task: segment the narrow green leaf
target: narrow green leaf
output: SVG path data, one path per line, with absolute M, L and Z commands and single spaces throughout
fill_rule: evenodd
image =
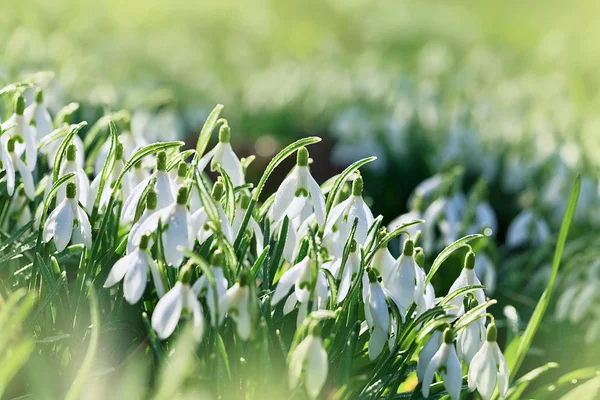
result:
M 431 280 L 446 259 L 455 251 L 468 243 L 473 240 L 478 238 L 485 237 L 481 234 L 472 234 L 464 237 L 456 241 L 448 246 L 441 252 L 439 254 L 434 261 L 430 270 L 426 277 L 424 284 L 426 286 Z
M 224 106 L 218 103 L 209 115 L 202 128 L 198 138 L 196 149 L 197 156 L 200 158 L 203 156 L 207 146 L 210 140 L 212 133 L 216 126 L 221 112 Z
M 377 157 L 373 156 L 371 157 L 367 157 L 355 162 L 346 168 L 338 177 L 334 183 L 328 195 L 326 205 L 326 211 L 328 215 L 338 195 L 347 179 L 356 171 L 361 167 L 366 164 L 371 162 L 377 159 Z

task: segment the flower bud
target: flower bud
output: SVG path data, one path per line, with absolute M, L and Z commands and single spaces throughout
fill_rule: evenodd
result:
M 361 176 L 359 176 L 353 181 L 352 188 L 352 194 L 355 196 L 361 196 L 363 191 L 363 180 Z
M 116 141 L 118 142 L 117 143 L 115 153 L 115 159 L 118 160 L 122 160 L 124 156 L 124 150 L 123 145 L 120 139 Z
M 160 171 L 165 171 L 167 166 L 167 158 L 166 153 L 165 151 L 161 151 L 157 153 L 156 165 L 156 169 Z
M 67 149 L 67 161 L 71 161 L 71 162 L 76 160 L 76 152 L 77 150 L 75 145 L 74 144 L 70 144 Z
M 240 203 L 241 209 L 246 210 L 248 207 L 250 202 L 250 198 L 244 194 L 241 196 Z
M 141 239 L 140 240 L 139 248 L 142 250 L 146 250 L 148 248 L 149 242 L 149 236 L 147 235 L 142 235 Z
M 219 142 L 222 143 L 229 143 L 230 141 L 230 129 L 229 125 L 226 123 L 220 127 L 219 134 Z
M 374 270 L 370 269 L 369 268 L 368 274 L 369 282 L 372 283 L 377 282 L 377 276 Z
M 444 331 L 443 336 L 444 343 L 448 344 L 452 344 L 454 340 L 454 335 L 451 329 L 449 328 Z
M 309 156 L 308 150 L 304 147 L 302 147 L 298 150 L 297 155 L 297 165 L 300 166 L 308 166 L 308 162 Z
M 158 197 L 156 191 L 152 190 L 150 190 L 147 195 L 146 202 L 147 209 L 152 210 L 156 209 L 157 205 Z
M 424 268 L 425 258 L 424 254 L 422 250 L 418 250 L 420 251 L 415 252 L 415 261 L 419 267 Z
M 186 186 L 179 188 L 177 195 L 177 199 L 176 200 L 178 205 L 184 205 L 187 203 L 188 191 Z
M 252 277 L 245 268 L 240 274 L 239 283 L 241 287 L 250 286 L 250 285 L 252 282 Z
M 223 195 L 224 191 L 224 186 L 221 180 L 219 178 L 216 183 L 214 185 L 212 191 L 212 196 L 215 201 L 220 201 Z
M 475 254 L 471 251 L 469 251 L 466 256 L 465 259 L 464 268 L 466 269 L 473 270 L 475 265 Z
M 486 335 L 486 340 L 489 342 L 495 342 L 497 339 L 497 329 L 494 323 L 490 323 L 487 328 Z
M 412 256 L 414 251 L 414 243 L 412 240 L 408 239 L 407 239 L 404 244 L 403 255 L 408 256 Z
M 177 171 L 178 177 L 183 178 L 186 176 L 188 168 L 187 169 L 187 164 L 183 161 L 181 161 L 178 166 L 178 173 Z
M 43 91 L 42 89 L 38 87 L 36 91 L 36 95 L 35 99 L 36 103 L 41 104 L 42 104 L 44 100 L 44 96 Z
M 16 100 L 15 109 L 15 113 L 18 115 L 23 115 L 25 108 L 25 101 L 22 95 L 20 94 L 19 94 Z
M 225 264 L 225 257 L 223 253 L 218 250 L 213 253 L 211 260 L 211 265 L 214 266 L 219 267 L 223 267 Z
M 69 182 L 67 185 L 66 190 L 66 194 L 67 198 L 72 199 L 74 199 L 76 196 L 77 191 L 77 187 L 75 183 L 73 182 Z

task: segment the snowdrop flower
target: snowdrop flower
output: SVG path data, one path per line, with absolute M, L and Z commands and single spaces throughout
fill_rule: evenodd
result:
M 134 164 L 134 168 L 129 174 L 131 185 L 134 189 L 150 175 L 144 166 L 142 159 Z
M 357 244 L 355 240 L 353 240 L 350 246 L 350 252 L 346 264 L 342 266 L 343 259 L 339 258 L 333 262 L 325 265 L 322 267 L 329 269 L 335 279 L 340 281 L 338 289 L 336 303 L 342 302 L 348 294 L 352 284 L 353 280 L 360 270 L 360 259 L 357 250 Z
M 177 167 L 176 174 L 175 178 L 173 180 L 174 184 L 178 187 L 184 184 L 188 170 L 187 164 L 185 161 L 181 161 L 178 165 Z
M 226 314 L 236 323 L 236 330 L 239 337 L 245 341 L 250 338 L 252 331 L 252 319 L 254 314 L 252 294 L 249 287 L 252 283 L 252 278 L 247 271 L 243 271 L 238 282 L 237 282 L 223 294 L 219 302 L 219 323 L 222 323 Z
M 224 193 L 224 186 L 220 177 L 213 186 L 211 195 L 215 201 L 220 217 L 220 226 L 217 227 L 229 243 L 233 243 L 235 238 L 233 234 L 233 230 L 229 221 L 221 205 L 220 201 Z M 195 232 L 199 243 L 201 244 L 213 234 L 213 230 L 209 224 L 208 214 L 203 206 L 191 216 L 191 224 L 193 232 Z
M 165 290 L 161 275 L 159 271 L 157 263 L 153 260 L 148 251 L 150 237 L 143 234 L 139 245 L 136 249 L 117 261 L 111 270 L 103 286 L 105 289 L 113 286 L 124 279 L 123 290 L 125 299 L 128 303 L 133 304 L 137 303 L 142 296 L 146 287 L 148 270 L 150 270 L 159 299 L 165 294 Z
M 25 151 L 25 156 L 27 168 L 32 171 L 35 167 L 37 162 L 37 149 L 35 133 L 31 128 L 24 117 L 25 103 L 23 96 L 19 94 L 16 101 L 15 112 L 2 126 L 3 131 L 9 129 L 6 136 L 2 136 L 2 140 L 6 144 L 10 138 L 22 138 L 15 145 L 15 151 L 20 157 Z
M 74 232 L 79 234 L 82 241 L 89 250 L 92 246 L 92 236 L 90 223 L 87 215 L 83 209 L 79 205 L 76 199 L 77 191 L 76 183 L 70 182 L 67 184 L 66 197 L 53 211 L 44 225 L 43 238 L 44 243 L 48 243 L 53 237 L 57 251 L 60 252 L 71 242 Z
M 431 360 L 440 348 L 442 343 L 442 339 L 443 339 L 441 330 L 435 330 L 431 335 L 429 339 L 420 352 L 418 357 L 417 370 L 417 375 L 419 382 L 423 382 L 426 370 L 431 361 Z
M 223 267 L 225 263 L 224 255 L 218 250 L 213 255 L 211 262 L 211 270 L 212 270 L 215 282 L 214 290 L 206 274 L 202 275 L 196 282 L 193 287 L 194 292 L 197 293 L 201 297 L 205 297 L 210 313 L 212 322 L 214 326 L 217 326 L 218 321 L 217 306 L 227 290 L 228 283 L 223 272 Z
M 30 200 L 34 200 L 35 190 L 33 177 L 31 172 L 24 163 L 19 155 L 15 152 L 16 144 L 23 140 L 19 137 L 9 138 L 7 145 L 7 152 L 10 159 L 6 163 L 5 167 L 6 171 L 7 189 L 10 195 L 14 194 L 15 180 L 15 166 L 21 177 L 25 193 Z
M 388 338 L 388 333 L 390 325 L 390 315 L 384 290 L 375 273 L 373 270 L 368 270 L 368 284 L 366 290 L 363 286 L 363 297 L 365 316 L 367 323 L 371 332 L 371 336 L 369 340 L 368 349 L 369 359 L 374 360 L 380 354 Z
M 462 386 L 462 374 L 460 362 L 453 344 L 454 337 L 450 329 L 446 329 L 443 335 L 443 342 L 429 363 L 423 376 L 422 385 L 422 393 L 425 398 L 429 398 L 430 387 L 433 382 L 434 376 L 436 372 L 440 374 L 445 388 L 453 400 L 459 400 Z
M 198 163 L 198 171 L 202 172 L 209 162 L 211 163 L 211 170 L 215 171 L 217 163 L 221 165 L 231 180 L 234 187 L 242 185 L 245 183 L 243 168 L 239 159 L 232 149 L 230 142 L 230 128 L 226 123 L 221 126 L 219 133 L 219 142 L 215 147 L 215 148 L 203 156 Z
M 232 230 L 236 235 L 233 237 L 237 237 L 250 202 L 250 198 L 246 195 L 242 193 L 241 197 L 236 206 L 236 210 L 234 219 L 232 225 Z M 257 254 L 261 254 L 263 250 L 264 238 L 262 231 L 259 225 L 256 221 L 253 216 L 251 216 L 247 227 L 247 231 L 251 232 L 254 236 L 256 241 L 256 248 Z
M 387 288 L 397 300 L 400 305 L 403 309 L 408 309 L 413 300 L 417 305 L 424 302 L 424 285 L 423 274 L 420 273 L 420 269 L 416 264 L 414 256 L 414 242 L 409 239 L 405 241 L 403 252 L 399 259 L 395 270 L 388 279 L 388 283 Z
M 282 300 L 288 293 L 291 288 L 294 287 L 294 292 L 297 302 L 306 303 L 310 297 L 310 289 L 312 282 L 312 261 L 308 255 L 303 260 L 293 266 L 284 273 L 279 280 L 270 303 L 274 306 Z
M 184 259 L 184 254 L 181 248 L 190 250 L 193 248 L 194 236 L 190 221 L 190 216 L 186 205 L 187 201 L 187 187 L 182 187 L 178 190 L 176 203 L 160 211 L 154 213 L 146 219 L 135 233 L 134 244 L 139 243 L 141 235 L 155 232 L 160 221 L 163 226 L 162 238 L 164 250 L 165 260 L 167 264 L 173 267 L 179 267 Z
M 0 169 L 5 171 L 5 177 L 2 179 L 7 181 L 7 188 L 8 194 L 12 196 L 14 192 L 15 186 L 15 169 L 12 158 L 6 148 L 3 140 L 0 140 Z
M 480 349 L 471 362 L 468 374 L 468 384 L 470 392 L 477 389 L 483 400 L 489 400 L 492 396 L 494 392 L 494 388 L 498 385 L 498 392 L 501 398 L 504 398 L 508 389 L 509 373 L 506 361 L 496 341 L 497 335 L 497 329 L 494 323 L 488 325 L 485 342 Z
M 338 233 L 341 243 L 345 243 L 348 239 L 353 224 L 356 217 L 358 217 L 358 222 L 354 237 L 360 247 L 364 245 L 367 239 L 367 235 L 369 228 L 373 223 L 374 219 L 371 211 L 362 198 L 363 186 L 363 182 L 362 177 L 358 176 L 354 181 L 352 187 L 352 195 L 347 199 L 333 208 L 328 216 L 324 234 L 326 236 Z
M 311 332 L 291 353 L 288 363 L 288 387 L 292 390 L 298 386 L 303 370 L 304 374 L 305 386 L 308 393 L 311 398 L 316 398 L 322 389 L 326 381 L 328 372 L 328 355 L 324 348 L 318 327 L 314 326 Z
M 376 269 L 380 274 L 382 278 L 382 281 L 385 287 L 388 287 L 390 281 L 393 273 L 397 266 L 397 261 L 391 254 L 387 246 L 378 250 L 373 257 L 372 268 Z
M 24 111 L 24 118 L 36 133 L 37 140 L 38 142 L 45 136 L 49 134 L 54 130 L 51 116 L 43 103 L 44 101 L 43 92 L 42 88 L 38 88 L 36 93 L 35 102 L 29 106 Z
M 506 241 L 508 246 L 514 248 L 529 244 L 534 246 L 538 246 L 546 242 L 551 237 L 550 229 L 545 221 L 540 217 L 536 216 L 532 210 L 526 209 L 519 214 L 511 223 L 508 228 L 506 236 Z
M 128 222 L 134 221 L 135 216 L 135 212 L 145 189 L 152 180 L 155 180 L 154 189 L 157 195 L 157 209 L 159 210 L 173 205 L 177 192 L 177 186 L 167 172 L 167 157 L 165 152 L 162 151 L 157 154 L 156 163 L 156 171 L 141 182 L 132 190 L 130 195 L 124 198 L 126 199 L 123 205 L 122 220 Z
M 473 359 L 481 347 L 485 340 L 486 332 L 484 318 L 479 318 L 469 324 L 457 334 L 457 343 L 456 347 L 458 356 L 460 359 L 465 360 L 470 366 Z
M 88 177 L 80 166 L 77 164 L 76 159 L 77 148 L 74 144 L 70 144 L 67 149 L 66 156 L 66 160 L 60 170 L 59 176 L 63 176 L 70 173 L 75 173 L 74 182 L 77 187 L 78 201 L 82 204 L 87 204 L 87 198 L 90 186 Z M 66 190 L 64 187 L 59 188 L 57 194 L 57 201 L 61 201 L 65 198 Z M 51 181 L 50 186 L 51 188 Z
M 325 199 L 320 187 L 310 173 L 308 166 L 309 154 L 306 148 L 302 147 L 297 151 L 297 164 L 288 176 L 284 180 L 277 191 L 272 207 L 272 215 L 276 223 L 280 221 L 287 215 L 291 220 L 300 214 L 305 206 L 306 202 L 310 201 L 314 209 L 317 225 L 322 226 L 325 222 Z
M 134 250 L 137 246 L 134 239 L 138 237 L 137 233 L 146 220 L 153 214 L 158 210 L 156 209 L 157 203 L 157 194 L 152 188 L 148 193 L 146 199 L 146 207 L 144 211 L 141 215 L 138 221 L 134 223 L 129 233 L 128 240 L 127 251 L 128 253 Z M 149 247 L 152 248 L 152 241 L 151 239 Z
M 100 198 L 99 209 L 101 209 L 107 205 L 109 201 L 117 179 L 123 170 L 125 165 L 123 160 L 124 152 L 122 143 L 118 140 L 115 152 L 115 161 L 110 175 L 108 181 L 104 183 L 103 190 Z M 99 191 L 102 178 L 102 174 L 98 174 L 91 184 L 88 196 L 87 207 L 88 211 L 92 212 Z M 122 198 L 126 199 L 129 195 L 132 189 L 128 179 L 123 179 L 121 182 L 121 188 Z
M 131 121 L 125 118 L 125 129 L 119 136 L 124 148 L 124 157 L 129 158 L 138 149 L 148 144 L 143 127 L 140 127 L 140 124 L 135 124 L 136 117 L 135 114 Z M 102 146 L 95 161 L 94 170 L 95 175 L 100 174 L 108 157 L 111 145 L 110 137 Z
M 471 250 L 466 254 L 464 266 L 459 277 L 454 282 L 448 292 L 451 293 L 465 286 L 477 285 L 481 285 L 481 283 L 475 274 L 474 268 L 475 264 L 475 255 Z M 458 317 L 464 314 L 465 311 L 464 306 L 464 302 L 465 294 L 461 294 L 450 301 L 451 306 L 452 305 L 456 307 L 448 310 L 448 314 L 457 316 Z M 476 301 L 480 304 L 483 304 L 487 301 L 483 289 L 475 289 L 474 293 Z
M 191 272 L 187 266 L 181 269 L 179 281 L 159 300 L 153 313 L 151 323 L 152 327 L 156 332 L 159 339 L 163 340 L 169 337 L 174 331 L 183 313 L 191 312 L 193 319 L 193 335 L 197 341 L 201 341 L 204 330 L 204 318 L 201 305 L 195 293 L 189 283 Z

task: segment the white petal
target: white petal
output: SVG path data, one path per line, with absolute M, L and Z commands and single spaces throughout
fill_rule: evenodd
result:
M 302 373 L 304 361 L 306 358 L 308 349 L 311 345 L 312 341 L 314 340 L 313 336 L 309 336 L 298 345 L 293 351 L 290 357 L 288 365 L 288 384 L 289 388 L 293 390 L 297 387 Z
M 372 332 L 369 340 L 368 347 L 368 355 L 370 360 L 373 360 L 378 357 L 382 350 L 388 338 L 387 331 L 380 328 L 380 327 L 376 326 Z
M 284 180 L 277 191 L 272 207 L 273 218 L 275 222 L 279 222 L 287 213 L 288 208 L 292 202 L 294 200 L 298 182 L 298 175 L 295 168 Z
M 498 377 L 497 375 L 498 383 L 498 391 L 501 398 L 505 397 L 508 390 L 509 382 L 509 373 L 508 368 L 505 357 L 500 350 L 497 344 L 498 343 L 494 343 L 494 347 L 498 369 Z
M 25 193 L 30 200 L 33 200 L 35 195 L 35 189 L 34 184 L 33 177 L 30 171 L 22 160 L 15 155 L 15 163 L 20 174 L 23 182 L 24 188 Z
M 488 347 L 484 357 L 479 365 L 476 381 L 477 389 L 483 400 L 489 400 L 493 394 L 496 384 L 497 376 L 496 361 L 490 347 Z
M 171 179 L 166 171 L 156 171 L 156 179 L 155 190 L 157 194 L 157 209 L 165 208 L 171 205 L 175 202 L 176 190 L 175 186 Z
M 221 230 L 226 239 L 232 244 L 234 240 L 233 231 L 230 224 L 228 219 L 220 203 L 217 205 L 220 214 Z
M 168 221 L 168 225 L 163 235 L 165 258 L 167 264 L 174 267 L 178 267 L 182 262 L 184 258 L 184 254 L 179 248 L 180 246 L 191 251 L 192 247 L 192 241 L 189 235 L 189 229 L 190 227 L 188 213 L 184 206 L 177 205 L 172 216 Z
M 199 342 L 202 339 L 204 331 L 204 317 L 202 311 L 201 305 L 191 289 L 187 289 L 187 306 L 191 309 L 193 317 L 193 331 L 194 339 Z
M 293 291 L 285 301 L 283 309 L 283 314 L 286 315 L 293 311 L 296 306 L 298 302 L 296 295 Z
M 431 360 L 436 353 L 439 349 L 441 344 L 442 336 L 441 331 L 437 330 L 432 333 L 430 338 L 424 346 L 420 353 L 419 352 L 417 371 L 417 376 L 419 381 L 422 382 L 427 368 Z
M 7 187 L 8 194 L 12 196 L 14 192 L 15 184 L 15 171 L 12 159 L 8 153 L 5 149 L 3 144 L 0 142 L 0 158 L 3 162 L 5 171 L 6 171 Z
M 237 329 L 237 333 L 240 338 L 245 341 L 249 339 L 252 331 L 251 316 L 248 310 L 248 291 L 246 287 L 245 289 L 246 294 L 243 297 L 239 304 L 238 313 L 233 315 L 231 318 L 235 320 Z
M 306 362 L 306 387 L 309 395 L 314 398 L 317 397 L 326 381 L 328 372 L 328 358 L 320 337 L 315 337 L 307 351 Z
M 459 400 L 462 387 L 462 374 L 460 361 L 459 361 L 453 346 L 450 344 L 448 355 L 446 362 L 446 373 L 442 375 L 444 382 L 444 386 L 450 395 L 453 400 Z
M 430 387 L 433 382 L 434 376 L 439 366 L 442 356 L 444 350 L 442 346 L 435 354 L 432 358 L 427 367 L 423 376 L 422 387 L 422 393 L 425 398 L 429 397 Z
M 152 317 L 152 326 L 160 339 L 166 339 L 172 334 L 176 327 L 181 315 L 183 303 L 182 294 L 182 286 L 181 282 L 177 282 L 173 288 L 161 298 L 157 304 Z
M 289 291 L 292 288 L 302 272 L 304 263 L 309 262 L 307 261 L 308 257 L 307 257 L 299 263 L 292 267 L 283 274 L 277 283 L 277 286 L 271 300 L 271 304 L 275 305 L 281 301 Z
M 381 286 L 378 282 L 370 283 L 369 306 L 370 312 L 373 318 L 375 325 L 380 328 L 384 331 L 387 332 L 389 328 L 389 313 L 385 295 Z
M 211 160 L 215 154 L 217 148 L 213 148 L 213 149 L 204 155 L 199 161 L 197 165 L 197 169 L 199 173 L 202 173 Z
M 131 192 L 125 201 L 123 205 L 123 210 L 121 215 L 121 219 L 126 222 L 133 221 L 135 217 L 135 213 L 139 202 L 145 189 L 154 175 L 150 175 L 136 186 Z
M 56 213 L 56 218 L 54 226 L 54 241 L 58 252 L 64 250 L 71 240 L 74 222 L 74 216 L 72 208 L 68 202 L 67 198 L 57 207 L 61 209 Z
M 310 194 L 314 209 L 316 219 L 318 226 L 323 226 L 325 223 L 326 214 L 325 216 L 326 209 L 325 206 L 325 200 L 324 196 L 320 187 L 313 177 L 309 173 L 308 179 L 308 183 Z
M 92 237 L 91 226 L 87 215 L 81 207 L 77 206 L 77 216 L 78 220 L 79 228 L 83 242 L 87 249 L 92 249 Z
M 113 266 L 103 286 L 104 288 L 108 288 L 113 286 L 117 283 L 122 280 L 125 275 L 130 268 L 134 267 L 134 263 L 136 257 L 134 253 L 127 255 L 116 262 Z
M 135 262 L 126 273 L 125 276 L 123 288 L 126 301 L 131 304 L 137 303 L 143 295 L 147 281 L 147 267 L 144 260 L 140 257 L 139 249 L 136 255 L 136 259 L 131 261 Z
M 348 293 L 350 289 L 352 282 L 352 273 L 353 273 L 351 265 L 347 263 L 344 268 L 338 290 L 338 294 L 337 296 L 336 303 L 339 303 L 344 300 Z M 340 262 L 341 264 L 341 259 Z
M 235 187 L 245 184 L 242 166 L 238 158 L 234 152 L 232 148 L 230 143 L 222 143 L 223 148 L 222 159 L 218 162 L 221 162 L 223 168 L 230 178 L 234 187 Z
M 325 235 L 328 235 L 332 233 L 333 227 L 335 224 L 339 222 L 345 209 L 349 205 L 352 200 L 352 195 L 350 197 L 342 202 L 331 209 L 328 215 L 324 232 Z
M 159 298 L 165 295 L 165 289 L 163 281 L 157 264 L 147 252 L 143 255 L 145 256 L 147 264 L 150 270 L 156 291 Z

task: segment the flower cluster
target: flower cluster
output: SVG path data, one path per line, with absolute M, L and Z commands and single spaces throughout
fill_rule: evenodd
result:
M 311 175 L 308 146 L 320 140 L 308 137 L 289 146 L 273 159 L 256 187 L 246 179 L 246 169 L 252 159 L 239 159 L 230 145 L 231 129 L 216 109 L 210 117 L 196 150 L 181 150 L 182 142 L 161 142 L 130 148 L 127 133 L 118 134 L 117 124 L 109 121 L 109 139 L 78 137 L 83 124 L 71 125 L 63 114 L 62 121 L 51 121 L 40 90 L 35 103 L 26 108 L 23 96 L 17 95 L 14 115 L 3 125 L 1 155 L 5 191 L 26 210 L 37 204 L 34 224 L 40 229 L 45 255 L 82 251 L 81 267 L 93 280 L 100 279 L 113 300 L 122 296 L 128 304 L 140 304 L 151 317 L 150 327 L 161 341 L 172 337 L 182 319 L 190 319 L 195 339 L 200 342 L 212 331 L 221 332 L 228 326 L 242 343 L 254 340 L 261 322 L 295 314 L 296 332 L 287 358 L 289 385 L 293 390 L 303 380 L 309 397 L 318 397 L 328 381 L 328 372 L 334 356 L 335 328 L 345 320 L 340 315 L 357 318 L 355 334 L 364 345 L 369 362 L 384 362 L 390 354 L 405 354 L 401 368 L 407 368 L 412 356 L 418 357 L 417 375 L 426 398 L 437 375 L 452 398 L 458 400 L 463 386 L 462 365 L 469 367 L 468 386 L 488 400 L 497 384 L 500 396 L 507 392 L 508 374 L 506 362 L 496 343 L 497 329 L 487 308 L 495 302 L 487 299 L 476 273 L 477 259 L 468 242 L 484 235 L 459 237 L 463 234 L 497 229 L 494 214 L 485 202 L 471 202 L 445 185 L 447 197 L 433 201 L 424 213 L 419 208 L 384 228 L 381 215 L 375 218 L 363 196 L 366 184 L 358 169 L 372 158 L 354 164 L 322 186 Z M 443 260 L 427 267 L 424 253 L 435 250 L 432 226 L 437 226 L 450 242 L 442 257 L 466 248 L 464 267 L 445 297 L 437 297 L 432 281 Z M 296 153 L 296 164 L 274 194 L 258 204 L 264 182 L 283 159 Z M 421 204 L 443 180 L 424 184 L 416 193 Z M 402 253 L 394 258 L 387 244 L 404 235 Z M 212 131 L 220 123 L 217 146 L 203 155 Z M 462 213 L 473 213 L 474 224 L 461 227 Z M 111 269 L 101 268 L 103 256 L 112 260 Z M 99 248 L 110 249 L 101 257 Z M 44 157 L 51 168 L 42 167 Z

